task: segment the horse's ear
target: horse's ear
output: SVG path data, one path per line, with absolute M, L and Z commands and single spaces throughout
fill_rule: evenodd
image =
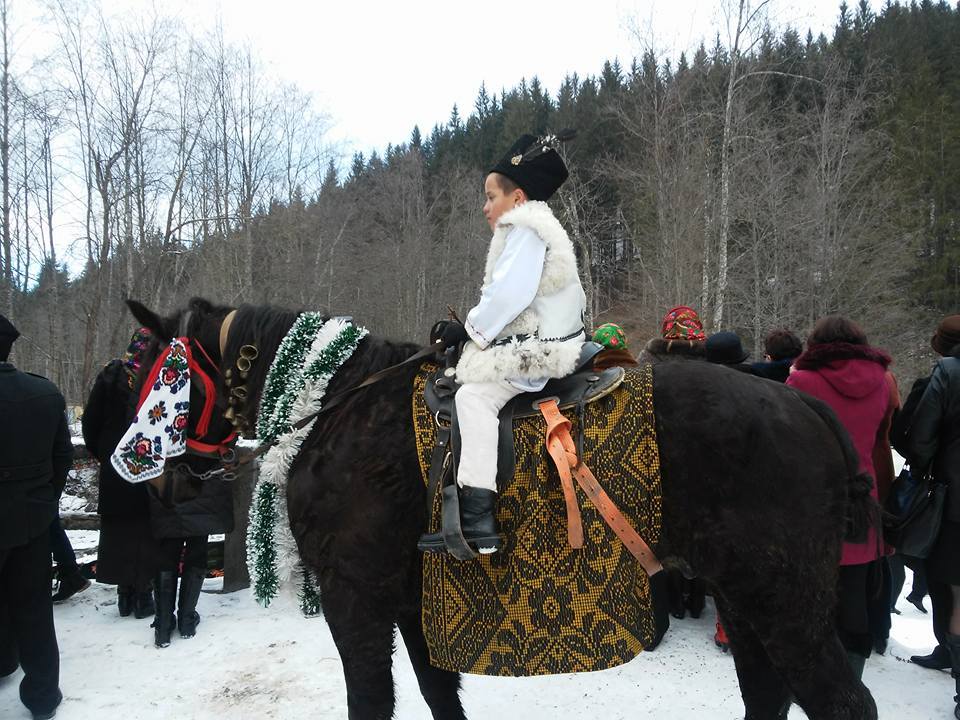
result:
M 189 302 L 190 309 L 202 315 L 210 314 L 214 310 L 212 303 L 206 299 L 201 297 L 193 297 Z
M 169 341 L 171 338 L 167 336 L 162 318 L 139 302 L 131 299 L 127 299 L 126 303 L 132 314 L 141 326 L 145 327 L 151 331 L 155 337 L 164 342 Z

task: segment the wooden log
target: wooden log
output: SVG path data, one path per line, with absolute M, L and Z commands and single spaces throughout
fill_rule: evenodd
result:
M 92 513 L 69 512 L 60 514 L 61 526 L 66 530 L 100 530 L 100 518 L 98 514 Z

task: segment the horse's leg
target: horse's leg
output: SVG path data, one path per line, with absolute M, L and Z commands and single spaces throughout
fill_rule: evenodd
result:
M 346 684 L 349 720 L 392 720 L 395 701 L 391 666 L 392 662 L 394 621 L 370 606 L 368 594 L 342 582 L 331 582 L 330 573 L 323 573 L 320 579 L 323 612 L 340 655 Z
M 810 720 L 877 720 L 877 711 L 872 696 L 854 674 L 836 634 L 834 623 L 832 601 L 834 593 L 819 585 L 814 577 L 797 575 L 789 582 L 772 584 L 762 587 L 723 587 L 721 611 L 723 622 L 739 628 L 745 626 L 762 645 L 782 685 L 785 681 Z M 745 702 L 748 698 L 736 642 L 731 634 L 731 641 Z M 744 670 L 764 674 L 762 667 L 749 657 L 744 660 L 751 665 Z M 758 719 L 777 715 L 757 715 Z M 766 705 L 765 713 L 773 711 Z
M 780 720 L 785 719 L 790 693 L 783 679 L 774 667 L 761 641 L 750 625 L 735 608 L 726 603 L 720 592 L 714 590 L 713 594 L 719 614 L 729 639 L 745 709 L 745 720 Z
M 398 626 L 418 680 L 421 693 L 430 708 L 434 720 L 466 720 L 459 695 L 460 685 L 460 674 L 430 666 L 428 649 L 424 636 L 419 612 L 406 614 L 399 619 Z

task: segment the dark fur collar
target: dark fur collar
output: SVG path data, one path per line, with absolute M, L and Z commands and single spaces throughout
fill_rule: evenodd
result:
M 875 362 L 886 368 L 891 364 L 892 359 L 885 351 L 871 346 L 837 342 L 813 346 L 805 351 L 795 362 L 795 368 L 805 370 L 815 370 L 838 360 L 859 359 Z
M 653 338 L 646 344 L 644 352 L 659 359 L 706 359 L 705 341 L 693 341 L 682 339 L 675 339 Z

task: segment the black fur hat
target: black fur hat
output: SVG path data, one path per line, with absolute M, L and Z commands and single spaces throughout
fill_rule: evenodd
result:
M 523 134 L 489 172 L 496 172 L 513 180 L 526 194 L 532 200 L 548 200 L 568 177 L 569 173 L 557 150 L 558 144 L 574 137 L 575 132 L 571 130 L 564 130 L 554 135 L 548 135 L 540 137 L 528 134 Z

